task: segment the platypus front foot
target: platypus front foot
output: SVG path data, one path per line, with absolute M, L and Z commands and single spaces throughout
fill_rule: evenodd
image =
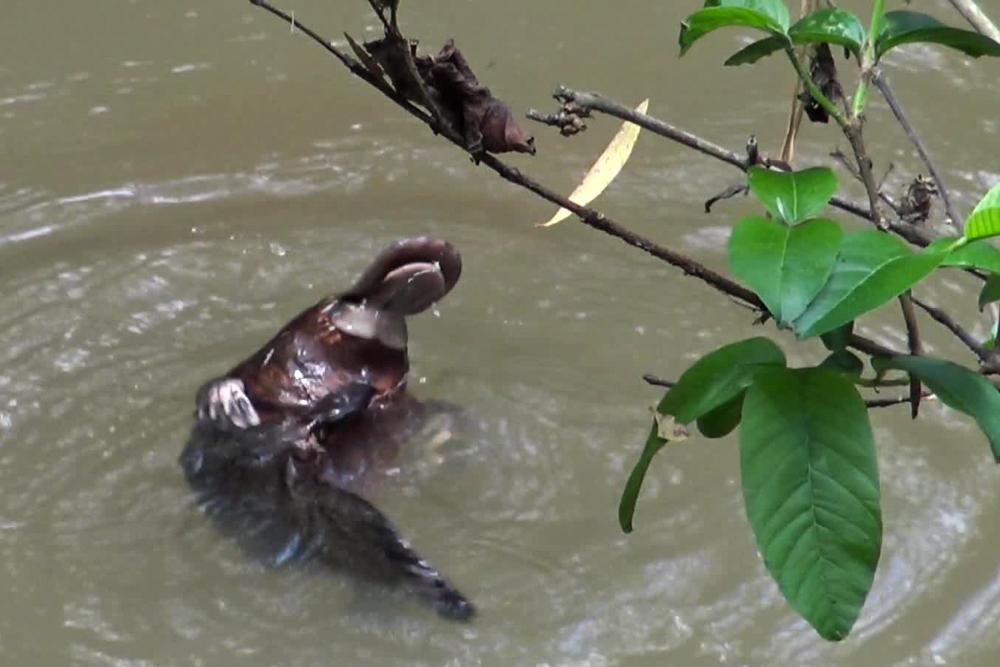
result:
M 221 378 L 207 383 L 199 390 L 196 401 L 197 409 L 197 419 L 208 420 L 223 428 L 234 428 L 243 430 L 260 425 L 261 420 L 246 393 L 244 384 L 241 380 L 232 378 Z

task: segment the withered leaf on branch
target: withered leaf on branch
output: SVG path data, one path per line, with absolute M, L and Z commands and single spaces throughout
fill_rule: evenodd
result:
M 450 38 L 436 56 L 419 56 L 416 52 L 416 42 L 404 40 L 388 35 L 382 39 L 364 43 L 365 48 L 381 66 L 399 93 L 415 103 L 425 105 L 420 88 L 422 83 L 430 102 L 443 117 L 444 121 L 463 137 L 467 148 L 474 153 L 484 150 L 494 153 L 514 151 L 535 154 L 533 138 L 525 136 L 507 105 L 491 94 L 489 88 L 480 84 L 467 61 Z M 416 82 L 406 61 L 407 48 L 422 82 Z
M 406 40 L 396 36 L 388 34 L 381 39 L 364 42 L 364 48 L 381 67 L 392 83 L 396 91 L 411 101 L 420 104 L 425 104 L 420 89 L 420 85 L 413 75 L 407 63 L 406 54 L 407 48 L 419 72 L 422 68 L 422 64 L 416 55 L 417 42 L 413 40 Z

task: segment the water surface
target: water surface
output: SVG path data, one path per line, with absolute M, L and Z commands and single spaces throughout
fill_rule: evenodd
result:
M 490 175 L 352 78 L 322 51 L 246 2 L 6 2 L 0 37 L 0 416 L 0 655 L 10 665 L 716 665 L 971 666 L 996 664 L 999 590 L 996 474 L 985 441 L 968 420 L 931 403 L 916 424 L 900 409 L 873 413 L 884 494 L 886 539 L 875 587 L 850 640 L 825 644 L 791 613 L 761 565 L 743 515 L 735 439 L 690 442 L 659 457 L 644 488 L 635 534 L 623 537 L 614 520 L 618 493 L 641 444 L 657 392 L 641 383 L 645 371 L 674 378 L 699 355 L 736 338 L 775 331 L 753 327 L 751 315 L 692 279 L 571 220 L 547 232 L 533 228 L 552 208 Z M 482 610 L 472 625 L 447 624 L 408 600 L 312 569 L 270 570 L 247 558 L 199 513 L 176 465 L 199 382 L 230 367 L 303 307 L 347 284 L 384 243 L 419 232 L 448 238 L 462 250 L 467 268 L 456 291 L 411 327 L 414 394 L 461 404 L 472 417 L 439 458 L 416 455 L 378 487 L 376 501 Z M 425 0 L 405 3 L 405 26 L 430 49 L 453 35 L 485 82 L 517 110 L 546 106 L 556 83 L 597 89 L 631 103 L 650 96 L 652 113 L 736 149 L 753 133 L 772 151 L 781 138 L 792 82 L 779 62 L 735 70 L 720 65 L 742 42 L 737 32 L 716 35 L 677 60 L 676 24 L 695 3 Z M 997 66 L 917 46 L 892 57 L 891 78 L 966 212 L 997 177 Z M 624 176 L 600 199 L 600 207 L 638 231 L 722 269 L 728 225 L 753 207 L 740 199 L 703 214 L 703 200 L 739 179 L 737 171 L 682 148 L 644 135 Z M 540 155 L 510 161 L 557 188 L 570 191 L 617 125 L 595 118 L 588 133 L 569 141 L 535 126 Z M 363 3 L 299 0 L 286 6 L 329 36 L 377 34 Z M 894 161 L 893 188 L 921 168 L 882 104 L 875 103 L 867 131 L 880 173 Z M 922 294 L 975 323 L 975 285 L 959 274 L 939 280 Z M 839 143 L 834 129 L 811 126 L 799 145 L 803 165 L 820 160 Z M 901 346 L 898 316 L 888 309 L 864 324 L 867 335 Z M 933 350 L 972 362 L 929 323 L 924 326 Z M 796 364 L 819 359 L 819 348 L 794 349 Z M 921 3 L 954 23 L 944 2 Z

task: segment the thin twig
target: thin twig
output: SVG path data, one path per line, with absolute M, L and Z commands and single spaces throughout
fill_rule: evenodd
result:
M 675 387 L 677 382 L 660 378 L 652 374 L 643 374 L 643 380 L 650 385 L 669 388 Z
M 597 93 L 576 91 L 560 85 L 554 93 L 554 97 L 563 102 L 573 102 L 585 109 L 597 111 L 629 121 L 653 133 L 679 143 L 704 154 L 715 158 L 745 171 L 749 168 L 746 158 L 738 153 L 725 148 L 666 122 L 622 105 Z
M 992 361 L 993 354 L 980 344 L 974 336 L 947 313 L 912 296 L 913 303 L 922 309 L 936 321 L 948 329 L 966 345 L 978 358 L 982 364 L 987 364 Z
M 911 403 L 912 400 L 910 396 L 898 396 L 898 397 L 878 399 L 869 399 L 865 401 L 866 407 L 870 409 L 875 408 L 884 408 Z M 932 398 L 933 394 L 925 391 L 920 394 L 920 398 Z
M 951 223 L 959 234 L 963 233 L 963 219 L 955 207 L 938 169 L 930 157 L 926 148 L 909 119 L 885 76 L 880 70 L 876 69 L 873 74 L 872 81 L 882 95 L 931 174 L 942 200 Z

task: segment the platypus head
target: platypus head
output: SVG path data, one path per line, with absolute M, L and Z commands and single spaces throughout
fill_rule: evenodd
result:
M 364 339 L 377 339 L 385 345 L 395 349 L 405 349 L 407 341 L 405 317 L 422 312 L 446 295 L 454 286 L 461 274 L 461 259 L 457 250 L 447 241 L 426 237 L 416 237 L 398 241 L 380 252 L 351 288 L 337 296 L 329 311 L 331 320 L 342 332 Z

